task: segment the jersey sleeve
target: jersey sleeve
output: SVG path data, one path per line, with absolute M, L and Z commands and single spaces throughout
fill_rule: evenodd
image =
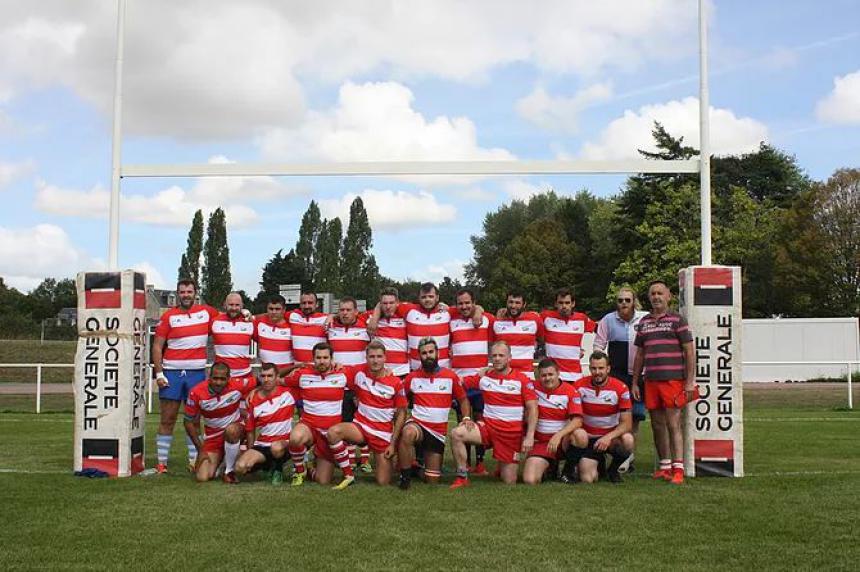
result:
M 408 405 L 408 399 L 407 401 L 404 385 L 405 384 L 395 377 L 397 381 L 394 385 L 395 390 L 394 403 L 395 408 L 406 408 Z
M 476 375 L 469 375 L 471 376 L 466 376 L 461 379 L 460 383 L 464 389 L 478 389 L 479 384 L 480 376 Z
M 525 380 L 522 384 L 522 389 L 521 394 L 524 401 L 537 401 L 537 395 L 534 386 L 534 382 L 525 376 L 523 375 L 523 379 Z
M 453 397 L 459 401 L 462 401 L 467 399 L 466 391 L 463 384 L 457 377 L 453 378 L 453 383 L 452 387 Z
M 567 410 L 568 416 L 583 416 L 582 401 L 579 392 L 575 387 L 571 387 L 571 389 L 568 401 L 568 406 Z
M 397 307 L 395 311 L 395 315 L 400 318 L 405 318 L 407 314 L 411 310 L 419 308 L 417 305 L 412 303 L 406 302 L 400 302 Z
M 256 422 L 254 414 L 254 408 L 251 403 L 253 394 L 248 396 L 244 401 L 244 409 L 246 410 L 246 414 L 244 426 L 246 432 L 249 433 L 253 432 L 256 426 L 255 422 Z
M 210 321 L 214 320 L 214 318 L 218 316 L 220 312 L 214 307 L 209 305 L 205 305 L 204 307 L 209 315 Z
M 692 333 L 690 329 L 689 325 L 687 321 L 683 316 L 679 316 L 676 328 L 676 334 L 679 340 L 683 344 L 688 343 L 693 341 Z
M 618 382 L 624 387 L 619 387 L 618 391 L 619 397 L 619 410 L 624 411 L 632 409 L 632 405 L 630 395 L 630 391 L 623 382 Z
M 170 328 L 169 321 L 170 313 L 166 313 L 162 315 L 157 326 L 155 330 L 155 336 L 166 339 L 168 335 Z
M 539 314 L 538 313 L 534 313 L 536 325 L 536 337 L 540 339 L 545 339 L 545 334 L 544 319 L 545 317 L 543 312 Z
M 595 332 L 595 336 L 593 344 L 593 348 L 596 350 L 605 351 L 608 343 L 609 319 L 610 314 L 600 320 L 597 325 Z
M 191 419 L 195 418 L 200 414 L 200 410 L 199 403 L 195 394 L 193 392 L 189 393 L 184 406 L 184 414 L 187 419 Z
M 640 323 L 635 326 L 635 331 L 636 333 L 634 339 L 634 345 L 640 348 L 644 346 L 644 340 L 643 336 L 641 332 L 641 320 Z

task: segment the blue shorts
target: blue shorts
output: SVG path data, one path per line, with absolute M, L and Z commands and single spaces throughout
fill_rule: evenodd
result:
M 193 387 L 206 379 L 206 373 L 205 369 L 196 369 L 194 370 L 164 370 L 163 373 L 167 378 L 169 385 L 163 388 L 159 388 L 159 399 L 164 400 L 185 401 L 190 391 Z

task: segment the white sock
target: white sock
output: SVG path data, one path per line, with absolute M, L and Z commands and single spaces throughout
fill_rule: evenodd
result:
M 240 443 L 231 443 L 227 442 L 225 445 L 225 472 L 230 473 L 234 471 L 235 463 L 240 451 Z
M 188 458 L 188 462 L 192 465 L 196 463 L 197 455 L 197 450 L 192 439 L 186 434 L 186 442 Z
M 167 465 L 172 441 L 174 435 L 166 435 L 156 434 L 156 441 L 157 457 L 158 463 Z

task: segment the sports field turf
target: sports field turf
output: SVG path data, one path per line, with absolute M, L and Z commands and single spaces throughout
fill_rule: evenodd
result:
M 409 492 L 375 487 L 366 479 L 342 493 L 311 484 L 297 490 L 256 481 L 230 487 L 217 482 L 198 486 L 181 470 L 185 444 L 177 431 L 171 475 L 117 480 L 76 479 L 70 475 L 72 417 L 69 413 L 33 414 L 7 411 L 29 409 L 29 403 L 0 395 L 0 503 L 0 571 L 17 568 L 280 569 L 582 569 L 586 568 L 647 569 L 855 569 L 860 555 L 860 412 L 833 408 L 831 391 L 787 388 L 746 391 L 746 479 L 695 479 L 680 487 L 650 480 L 645 474 L 653 459 L 647 423 L 638 450 L 638 471 L 621 485 L 568 486 L 554 483 L 532 488 L 521 485 L 511 488 L 478 477 L 468 489 L 458 491 L 416 483 Z M 154 446 L 148 438 L 148 466 L 153 464 Z

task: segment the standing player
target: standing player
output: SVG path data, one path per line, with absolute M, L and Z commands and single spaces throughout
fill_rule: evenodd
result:
M 402 378 L 410 372 L 408 352 L 406 322 L 404 318 L 397 316 L 396 311 L 399 304 L 399 293 L 394 287 L 387 287 L 381 291 L 379 304 L 380 316 L 375 328 L 375 338 L 382 342 L 386 349 L 386 365 L 394 374 Z M 368 328 L 371 326 L 369 319 Z
M 220 361 L 229 365 L 231 370 L 230 375 L 235 378 L 252 378 L 251 371 L 251 343 L 255 329 L 253 321 L 248 320 L 250 315 L 244 311 L 242 298 L 238 293 L 232 292 L 225 299 L 225 311 L 215 317 L 210 326 L 215 356 L 215 361 Z
M 407 421 L 402 431 L 398 446 L 398 459 L 400 467 L 400 476 L 399 487 L 404 490 L 410 488 L 416 449 L 423 451 L 425 465 L 424 478 L 427 483 L 437 483 L 441 477 L 441 469 L 450 412 L 453 399 L 457 399 L 461 404 L 464 421 L 470 421 L 470 409 L 466 394 L 456 374 L 452 370 L 438 366 L 438 346 L 435 339 L 428 337 L 420 340 L 417 345 L 421 361 L 421 368 L 410 373 L 404 381 L 404 387 L 407 394 L 412 396 L 413 406 L 411 418 Z
M 535 379 L 534 368 L 535 351 L 538 338 L 543 338 L 543 320 L 537 312 L 526 311 L 526 300 L 520 291 L 512 290 L 507 295 L 505 308 L 500 310 L 493 325 L 493 335 L 495 340 L 508 342 L 512 354 L 511 367 L 524 373 L 531 379 Z
M 258 355 L 261 363 L 274 363 L 279 370 L 288 368 L 293 365 L 291 331 L 290 325 L 285 316 L 286 301 L 282 295 L 273 295 L 268 298 L 266 314 L 255 317 L 254 326 L 254 339 L 258 345 Z
M 460 379 L 476 374 L 489 363 L 488 355 L 489 344 L 492 340 L 494 318 L 488 314 L 483 314 L 479 325 L 475 324 L 476 303 L 473 291 L 461 288 L 456 295 L 456 308 L 452 313 L 449 326 L 451 349 L 451 367 Z M 484 405 L 480 390 L 472 389 L 467 392 L 474 420 L 482 419 Z M 473 475 L 487 475 L 484 465 L 484 447 L 477 445 L 475 449 L 475 468 L 471 469 L 470 454 L 471 447 L 467 447 L 467 460 Z M 462 416 L 458 405 L 458 422 Z
M 156 472 L 166 473 L 172 438 L 180 404 L 186 400 L 190 389 L 206 379 L 205 367 L 208 336 L 211 322 L 219 311 L 208 305 L 195 304 L 197 289 L 195 282 L 187 279 L 180 279 L 177 284 L 178 306 L 168 310 L 162 316 L 156 329 L 152 351 L 153 369 L 159 392 L 160 421 L 156 437 L 157 461 Z M 196 463 L 197 451 L 190 437 L 186 437 L 189 469 L 193 470 Z
M 225 471 L 222 478 L 225 483 L 232 484 L 238 483 L 233 469 L 240 451 L 240 442 L 244 435 L 244 429 L 240 421 L 240 405 L 245 396 L 255 387 L 256 383 L 252 377 L 230 378 L 230 366 L 223 362 L 215 362 L 211 368 L 209 380 L 201 382 L 190 391 L 185 406 L 185 429 L 198 451 L 198 455 L 195 473 L 198 482 L 203 482 L 213 479 L 223 457 L 225 465 Z M 200 439 L 199 426 L 202 417 L 205 435 Z
M 582 377 L 581 359 L 582 355 L 582 341 L 584 334 L 596 331 L 596 324 L 584 313 L 574 311 L 575 305 L 575 299 L 571 289 L 563 288 L 556 293 L 555 302 L 555 310 L 547 310 L 541 313 L 543 326 L 546 357 L 553 359 L 559 366 L 562 381 L 573 383 Z
M 366 348 L 370 340 L 366 324 L 366 316 L 358 314 L 357 303 L 354 297 L 345 296 L 339 301 L 338 314 L 332 322 L 327 332 L 328 342 L 332 349 L 334 362 L 344 366 L 360 366 L 366 363 Z M 354 419 L 356 407 L 354 394 L 352 390 L 347 390 L 343 402 L 343 420 L 350 422 Z M 370 449 L 364 445 L 361 449 L 359 469 L 363 472 L 368 473 L 373 472 L 370 463 Z M 353 467 L 356 461 L 355 447 L 350 447 L 350 462 Z
M 516 484 L 520 453 L 527 454 L 533 448 L 538 414 L 537 398 L 532 381 L 521 372 L 510 368 L 511 353 L 507 343 L 499 341 L 492 344 L 491 353 L 492 368 L 484 374 L 467 377 L 463 380 L 465 388 L 478 388 L 482 393 L 485 405 L 483 421 L 474 422 L 466 417 L 451 433 L 453 454 L 457 465 L 457 477 L 450 488 L 455 489 L 469 485 L 469 475 L 466 457 L 466 444 L 480 445 L 493 449 L 493 456 L 500 465 L 500 477 L 505 484 Z M 523 425 L 524 417 L 526 421 L 525 433 Z
M 317 311 L 318 303 L 316 294 L 312 292 L 303 292 L 300 296 L 300 306 L 298 310 L 291 311 L 287 317 L 290 324 L 292 340 L 292 356 L 295 363 L 311 364 L 314 360 L 312 347 L 327 340 L 326 333 L 328 323 L 330 319 L 328 315 Z
M 330 428 L 327 436 L 334 458 L 344 474 L 344 480 L 334 488 L 342 490 L 354 483 L 354 475 L 346 443 L 369 446 L 374 452 L 376 468 L 376 482 L 380 485 L 389 485 L 392 469 L 391 460 L 396 452 L 396 444 L 405 420 L 407 401 L 401 380 L 393 375 L 386 375 L 385 347 L 378 339 L 369 343 L 366 349 L 367 365 L 356 370 L 354 382 L 358 405 L 354 420 L 342 422 Z
M 287 387 L 278 384 L 278 368 L 274 363 L 265 362 L 261 365 L 259 377 L 260 386 L 248 395 L 246 408 L 247 414 L 244 427 L 247 440 L 247 449 L 239 458 L 236 465 L 236 472 L 241 475 L 248 473 L 258 465 L 263 464 L 271 469 L 271 481 L 274 486 L 283 483 L 283 465 L 286 458 L 295 405 L 295 400 Z
M 347 388 L 354 389 L 353 378 L 355 374 L 348 369 L 334 370 L 331 346 L 326 342 L 320 342 L 313 347 L 313 366 L 295 366 L 295 371 L 291 372 L 285 380 L 287 387 L 291 388 L 295 398 L 303 401 L 303 407 L 300 420 L 294 427 L 290 435 L 289 450 L 295 469 L 291 486 L 300 486 L 304 484 L 306 470 L 303 463 L 309 446 L 313 446 L 316 460 L 315 480 L 321 484 L 329 484 L 332 478 L 335 461 L 326 436 L 329 428 L 341 422 L 344 394 Z
M 695 390 L 695 353 L 692 334 L 684 317 L 668 309 L 672 295 L 667 283 L 658 280 L 649 284 L 649 298 L 652 308 L 651 312 L 640 320 L 635 343 L 638 349 L 633 366 L 633 398 L 639 400 L 644 366 L 645 392 L 645 404 L 651 415 L 655 446 L 660 460 L 660 467 L 652 476 L 669 480 L 675 484 L 682 484 L 684 479 L 683 458 L 683 435 L 681 423 L 681 411 L 684 405 L 693 399 Z
M 535 435 L 535 443 L 527 458 L 524 468 L 523 479 L 526 484 L 540 484 L 548 468 L 554 472 L 558 462 L 563 457 L 571 434 L 582 425 L 582 405 L 578 391 L 570 384 L 561 382 L 557 364 L 549 358 L 544 358 L 538 365 L 538 379 L 535 384 L 535 390 L 538 400 L 538 420 Z
M 564 466 L 566 481 L 573 484 L 573 467 L 577 467 L 580 481 L 586 483 L 596 482 L 606 454 L 610 454 L 613 460 L 607 472 L 610 482 L 617 483 L 623 482 L 619 470 L 632 453 L 635 443 L 631 432 L 632 426 L 630 392 L 626 385 L 616 378 L 610 376 L 609 356 L 597 350 L 590 355 L 589 366 L 591 375 L 580 379 L 574 385 L 581 397 L 583 414 L 583 427 L 575 431 L 567 457 L 569 465 Z

